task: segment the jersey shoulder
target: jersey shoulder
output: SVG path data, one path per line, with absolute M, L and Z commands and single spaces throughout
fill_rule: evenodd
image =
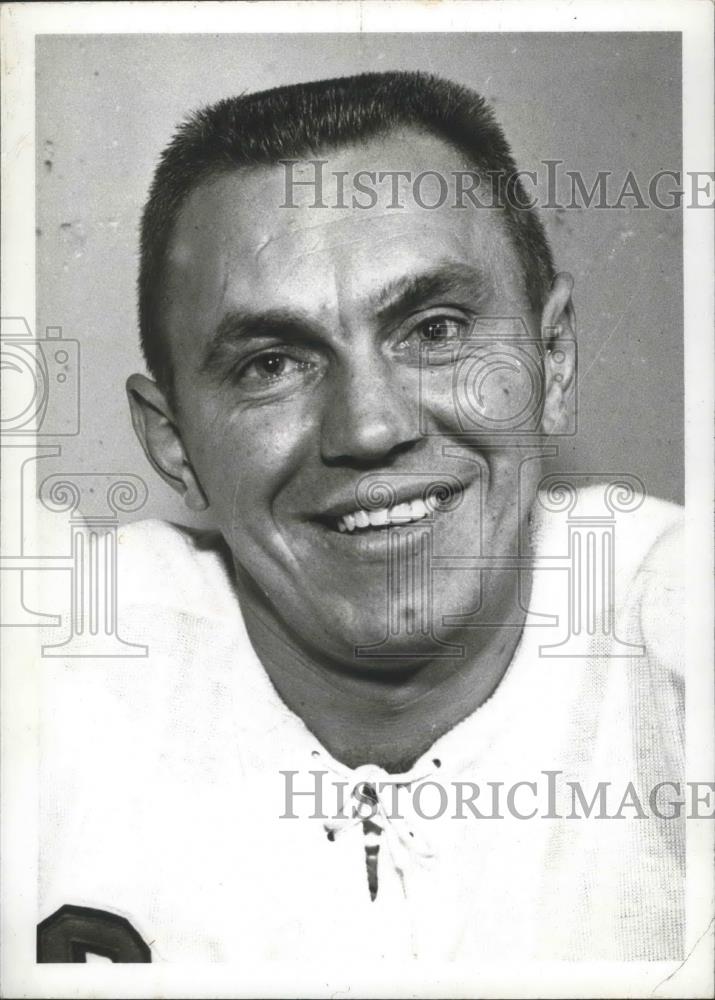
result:
M 665 541 L 683 531 L 684 515 L 683 508 L 669 501 L 638 493 L 627 483 L 622 484 L 617 481 L 592 484 L 582 488 L 575 488 L 569 484 L 569 476 L 565 475 L 546 490 L 539 491 L 534 508 L 533 526 L 537 553 L 546 557 L 562 553 L 571 536 L 580 535 L 585 539 L 590 532 L 607 532 L 613 541 L 616 558 L 614 569 L 620 579 L 631 581 L 646 560 L 650 560 L 651 572 L 666 571 L 666 562 L 677 556 L 677 542 Z M 658 556 L 662 544 L 667 545 Z
M 216 531 L 198 530 L 156 519 L 149 519 L 122 526 L 118 531 L 117 544 L 118 594 L 121 605 L 126 607 L 151 606 L 183 611 L 194 617 L 217 619 L 234 619 L 239 612 L 238 600 L 233 584 L 233 571 L 231 555 L 220 534 Z

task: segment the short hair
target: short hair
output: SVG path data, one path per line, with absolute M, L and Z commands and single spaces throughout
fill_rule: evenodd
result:
M 140 335 L 143 353 L 150 372 L 164 389 L 172 393 L 173 383 L 170 350 L 161 326 L 161 300 L 167 251 L 177 217 L 190 194 L 205 180 L 245 167 L 276 165 L 279 161 L 310 156 L 388 134 L 401 127 L 413 127 L 440 137 L 463 154 L 477 173 L 508 180 L 512 195 L 496 202 L 505 209 L 505 222 L 522 268 L 526 292 L 532 308 L 540 311 L 555 274 L 551 252 L 541 221 L 524 194 L 506 137 L 482 96 L 464 86 L 421 72 L 382 72 L 290 85 L 225 99 L 188 116 L 160 157 L 142 217 L 140 270 L 138 286 Z

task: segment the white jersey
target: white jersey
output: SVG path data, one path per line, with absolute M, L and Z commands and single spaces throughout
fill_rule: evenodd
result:
M 41 919 L 67 904 L 126 917 L 156 962 L 242 961 L 319 963 L 324 954 L 349 963 L 405 956 L 435 959 L 682 959 L 685 832 L 682 820 L 658 817 L 648 795 L 659 782 L 683 781 L 683 704 L 679 508 L 651 499 L 615 523 L 614 620 L 574 624 L 573 579 L 563 562 L 571 544 L 565 516 L 540 510 L 536 524 L 536 563 L 529 614 L 514 658 L 492 698 L 438 740 L 403 779 L 396 814 L 370 827 L 351 819 L 352 787 L 387 782 L 380 809 L 392 792 L 388 774 L 368 765 L 353 771 L 333 759 L 274 690 L 248 639 L 226 563 L 215 538 L 151 520 L 120 529 L 119 630 L 123 640 L 148 647 L 145 658 L 43 660 Z M 368 887 L 365 843 L 370 844 L 377 889 Z M 592 809 L 588 819 L 570 782 L 576 783 Z

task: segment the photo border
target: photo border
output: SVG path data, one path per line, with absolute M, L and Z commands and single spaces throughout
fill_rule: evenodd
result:
M 265 983 L 265 968 L 252 971 L 246 964 L 115 966 L 59 966 L 35 965 L 38 719 L 33 629 L 0 630 L 4 652 L 2 676 L 2 995 L 42 997 L 123 997 L 354 996 L 625 997 L 711 996 L 712 987 L 713 927 L 713 823 L 692 820 L 687 826 L 687 963 L 531 963 L 509 969 L 507 984 L 503 965 L 433 967 L 429 981 L 420 962 L 413 969 L 384 965 L 358 979 L 354 969 L 324 967 L 317 982 L 313 971 L 275 965 L 271 985 Z M 2 7 L 2 191 L 2 316 L 35 317 L 35 228 L 34 43 L 36 34 L 158 33 L 453 32 L 680 32 L 683 45 L 683 171 L 713 171 L 713 6 L 706 0 L 675 2 L 590 2 L 552 3 L 499 0 L 423 3 L 410 0 L 347 2 L 212 3 L 13 3 Z M 713 626 L 713 456 L 711 424 L 713 409 L 713 212 L 690 208 L 684 210 L 685 440 L 687 607 L 686 663 L 693 669 L 686 682 L 687 781 L 711 777 L 715 754 L 711 641 Z M 21 526 L 3 519 L 3 537 L 14 537 Z M 30 537 L 38 526 L 23 525 Z

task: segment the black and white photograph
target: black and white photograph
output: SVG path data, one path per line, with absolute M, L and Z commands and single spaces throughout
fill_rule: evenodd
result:
M 713 11 L 710 3 L 303 2 L 3 4 L 2 422 L 3 864 L 1 992 L 6 997 L 713 997 L 715 776 L 713 670 Z

